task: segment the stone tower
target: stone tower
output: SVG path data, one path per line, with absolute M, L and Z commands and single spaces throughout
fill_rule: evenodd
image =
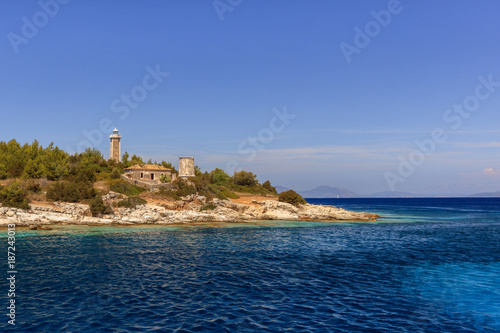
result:
M 120 139 L 121 141 L 121 136 L 122 135 L 118 134 L 118 130 L 115 128 L 112 135 L 110 135 L 110 159 L 111 159 L 119 163 L 121 160 L 121 146 Z
M 179 177 L 183 178 L 194 177 L 195 177 L 194 161 L 194 157 L 179 157 Z

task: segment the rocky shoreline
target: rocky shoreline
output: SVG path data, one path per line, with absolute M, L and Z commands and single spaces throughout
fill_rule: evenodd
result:
M 113 214 L 96 217 L 92 216 L 88 205 L 75 203 L 62 203 L 58 202 L 38 204 L 31 204 L 29 210 L 5 207 L 0 207 L 0 226 L 6 226 L 13 223 L 33 229 L 44 229 L 51 225 L 56 224 L 107 225 L 162 224 L 174 224 L 194 222 L 239 222 L 261 220 L 318 221 L 336 222 L 343 221 L 376 221 L 379 216 L 377 214 L 361 212 L 354 212 L 331 206 L 305 204 L 298 207 L 285 203 L 271 200 L 265 201 L 252 201 L 252 204 L 243 204 L 225 200 L 214 199 L 208 207 L 205 202 L 206 198 L 193 195 L 180 201 L 141 205 L 134 209 L 128 208 L 114 208 Z

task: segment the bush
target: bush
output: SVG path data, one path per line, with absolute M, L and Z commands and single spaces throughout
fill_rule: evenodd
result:
M 0 167 L 0 180 L 3 180 L 8 178 L 8 175 L 6 171 Z
M 160 180 L 162 183 L 166 183 L 171 181 L 171 178 L 164 174 L 164 176 L 163 174 L 160 178 Z
M 218 185 L 222 185 L 226 183 L 230 180 L 231 177 L 223 170 L 218 168 L 216 168 L 216 169 L 210 172 L 210 178 L 211 182 Z
M 215 204 L 211 203 L 207 204 L 206 204 L 200 208 L 200 211 L 211 210 L 213 210 L 217 208 L 217 206 Z
M 98 216 L 101 214 L 108 214 L 112 213 L 111 207 L 104 204 L 102 197 L 98 196 L 90 201 L 90 210 L 92 214 L 93 217 Z
M 142 205 L 147 203 L 147 201 L 139 197 L 130 197 L 117 203 L 117 207 L 130 208 L 136 208 L 137 205 Z
M 275 188 L 275 187 L 272 186 L 269 180 L 268 180 L 262 184 L 263 187 L 273 194 L 278 194 Z
M 190 186 L 187 182 L 180 178 L 178 178 L 174 183 L 178 188 L 179 189 L 175 191 L 175 194 L 179 197 L 181 197 L 197 193 L 197 190 L 195 186 Z
M 140 194 L 145 191 L 145 189 L 134 185 L 122 180 L 117 180 L 119 181 L 112 181 L 110 184 L 110 190 L 116 192 L 124 194 L 128 196 L 136 196 Z
M 222 195 L 228 198 L 235 199 L 241 198 L 237 194 L 223 186 L 219 186 L 219 188 L 218 188 Z
M 117 168 L 113 168 L 113 169 L 110 176 L 111 179 L 120 179 L 121 174 L 119 170 Z
M 0 203 L 5 207 L 9 207 L 25 209 L 30 209 L 29 202 L 26 191 L 21 190 L 22 189 L 17 182 L 11 185 L 6 187 L 0 187 Z
M 248 186 L 253 186 L 259 183 L 258 182 L 256 178 L 257 177 L 253 173 L 244 171 L 239 171 L 241 172 L 235 172 L 233 178 L 233 183 L 237 185 Z
M 281 202 L 283 202 L 291 204 L 295 206 L 297 206 L 301 204 L 306 204 L 307 202 L 299 194 L 292 190 L 288 190 L 279 194 L 278 199 Z
M 86 199 L 92 199 L 96 197 L 97 193 L 90 183 L 86 183 L 82 182 L 78 183 L 61 182 L 57 182 L 48 188 L 46 196 L 48 200 L 52 201 L 71 202 L 79 202 Z

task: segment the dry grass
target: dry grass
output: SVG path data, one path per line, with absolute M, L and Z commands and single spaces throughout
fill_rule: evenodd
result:
M 276 201 L 279 199 L 275 196 L 267 195 L 268 196 L 257 195 L 245 193 L 241 193 L 237 192 L 237 194 L 241 197 L 237 199 L 229 199 L 233 202 L 249 205 L 255 206 L 259 205 L 251 202 L 253 201 L 262 202 L 271 200 L 272 201 Z
M 151 204 L 159 204 L 172 202 L 176 201 L 172 198 L 154 193 L 147 191 L 145 191 L 139 195 L 139 197 L 147 201 Z
M 110 191 L 109 186 L 107 181 L 102 180 L 94 183 L 93 187 L 97 189 L 106 192 L 104 193 L 108 193 Z

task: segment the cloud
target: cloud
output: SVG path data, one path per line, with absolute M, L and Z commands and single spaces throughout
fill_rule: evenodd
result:
M 493 176 L 498 175 L 500 174 L 500 170 L 495 170 L 492 168 L 486 168 L 483 170 L 483 174 L 489 176 Z

